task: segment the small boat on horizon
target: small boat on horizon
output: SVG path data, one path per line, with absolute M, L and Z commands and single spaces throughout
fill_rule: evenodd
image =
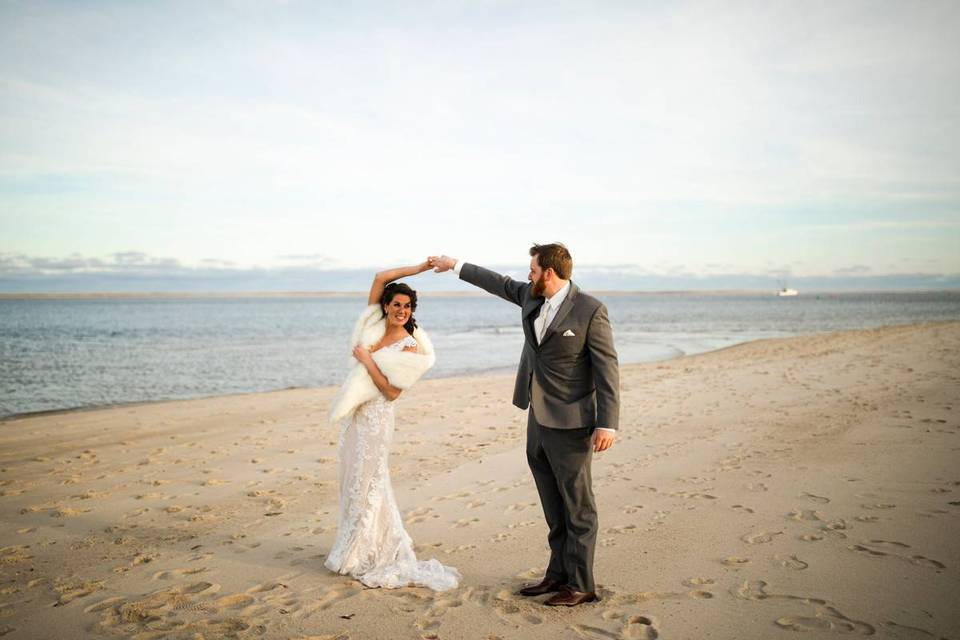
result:
M 795 289 L 787 287 L 785 283 L 780 283 L 780 288 L 777 292 L 777 297 L 795 297 L 799 295 L 799 292 Z

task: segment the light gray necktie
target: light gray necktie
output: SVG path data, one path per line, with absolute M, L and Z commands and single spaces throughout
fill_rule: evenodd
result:
M 546 328 L 548 325 L 548 319 L 550 314 L 551 306 L 549 301 L 545 301 L 542 307 L 541 312 L 537 319 L 537 340 L 539 345 L 542 341 Z

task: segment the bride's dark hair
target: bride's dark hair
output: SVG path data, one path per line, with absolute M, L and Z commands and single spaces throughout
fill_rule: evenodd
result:
M 386 285 L 380 299 L 380 306 L 384 318 L 386 314 L 384 307 L 389 305 L 397 294 L 402 294 L 410 297 L 411 313 L 410 317 L 404 326 L 408 333 L 412 335 L 417 325 L 413 314 L 416 310 L 417 306 L 417 292 L 403 282 L 394 282 Z

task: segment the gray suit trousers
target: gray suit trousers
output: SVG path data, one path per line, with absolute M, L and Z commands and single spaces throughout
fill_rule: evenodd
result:
M 555 429 L 538 424 L 532 409 L 528 413 L 527 442 L 526 450 L 528 462 L 536 484 L 549 530 L 548 538 L 551 554 L 545 577 L 561 581 L 577 591 L 590 592 L 595 590 L 593 574 L 594 551 L 598 528 L 597 510 L 591 483 L 592 439 L 593 428 Z

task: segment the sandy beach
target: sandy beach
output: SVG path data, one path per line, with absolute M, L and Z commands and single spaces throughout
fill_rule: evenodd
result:
M 594 458 L 594 485 L 601 517 L 595 570 L 602 601 L 570 609 L 553 609 L 513 593 L 522 583 L 539 579 L 547 559 L 546 529 L 523 452 L 525 413 L 509 405 L 512 376 L 424 380 L 399 400 L 391 468 L 394 486 L 418 555 L 458 567 L 464 577 L 460 588 L 440 594 L 421 588 L 369 589 L 322 566 L 336 529 L 336 432 L 325 421 L 334 389 L 295 390 L 22 417 L 0 423 L 0 636 L 7 638 L 202 638 L 403 639 L 832 638 L 839 635 L 873 635 L 886 638 L 960 638 L 960 322 L 895 327 L 755 342 L 692 357 L 622 368 L 622 428 L 615 448 Z

